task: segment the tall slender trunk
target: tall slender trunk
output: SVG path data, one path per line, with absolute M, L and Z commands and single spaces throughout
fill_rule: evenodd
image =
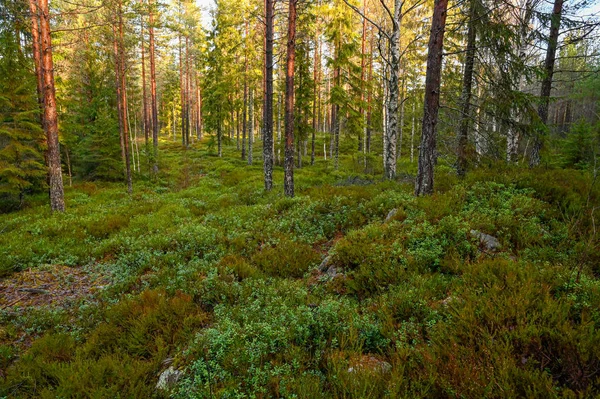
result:
M 50 205 L 52 211 L 63 212 L 65 208 L 64 195 L 58 134 L 58 121 L 53 70 L 53 60 L 51 38 L 49 9 L 47 0 L 30 0 L 30 6 L 32 26 L 34 60 L 37 81 L 38 101 L 42 107 L 42 113 L 41 120 L 46 136 L 47 147 L 46 158 L 48 177 Z
M 362 25 L 361 50 L 361 66 L 360 79 L 361 95 L 359 109 L 359 114 L 361 118 L 361 122 L 364 126 L 363 129 L 363 133 L 362 137 L 359 129 L 358 137 L 358 151 L 364 151 L 364 147 L 363 140 L 366 136 L 366 119 L 365 110 L 363 106 L 365 99 L 365 62 L 366 52 L 366 34 L 367 20 L 363 16 Z M 367 9 L 366 5 L 367 1 L 363 0 L 363 14 L 366 15 Z
M 340 126 L 340 118 L 339 105 L 337 101 L 333 103 L 332 112 L 332 128 L 333 126 L 332 147 L 333 152 L 332 156 L 334 159 L 334 166 L 337 170 L 339 166 L 339 148 Z M 335 58 L 337 62 L 334 68 L 333 75 L 334 83 L 334 87 L 341 87 L 341 69 L 339 65 L 339 61 L 341 50 L 341 39 L 338 34 L 336 42 L 335 54 Z
M 273 35 L 274 27 L 274 0 L 265 0 L 265 21 L 266 25 L 265 34 L 265 86 L 263 128 L 263 158 L 264 180 L 264 186 L 266 191 L 272 190 L 273 158 L 273 43 L 274 39 Z
M 465 62 L 463 78 L 463 86 L 461 96 L 461 118 L 458 139 L 458 148 L 457 173 L 461 178 L 465 175 L 468 163 L 468 156 L 467 151 L 471 101 L 473 76 L 476 45 L 476 29 L 475 25 L 476 21 L 476 0 L 470 0 L 470 5 Z
M 319 23 L 318 18 L 316 22 L 315 35 L 315 48 L 313 70 L 313 79 L 314 83 L 313 90 L 312 125 L 311 140 L 311 165 L 314 165 L 315 159 L 315 150 L 316 132 L 318 128 L 318 115 L 317 111 L 318 105 L 319 79 L 320 57 L 319 53 L 320 49 L 319 27 Z
M 535 0 L 526 0 L 520 13 L 520 18 L 519 22 L 520 26 L 519 40 L 518 43 L 517 54 L 525 56 L 528 44 L 527 39 L 529 29 L 529 25 L 533 15 L 534 3 Z M 507 134 L 506 161 L 509 163 L 518 161 L 518 152 L 521 135 L 518 128 L 518 124 L 513 123 L 509 127 Z M 514 83 L 515 89 L 522 92 L 525 88 L 526 81 L 522 71 L 517 77 Z M 517 109 L 513 109 L 512 114 L 513 120 L 522 123 L 524 119 L 524 114 Z M 522 59 L 524 65 L 527 59 Z
M 242 123 L 242 141 L 241 156 L 242 160 L 246 160 L 246 141 L 247 133 L 246 135 L 248 125 L 247 124 L 247 117 L 248 95 L 248 87 L 246 79 L 247 69 L 247 62 L 245 67 L 244 86 L 243 100 Z
M 558 45 L 558 39 L 564 0 L 555 0 L 554 3 L 551 19 L 550 31 L 547 50 L 544 65 L 544 77 L 542 81 L 540 97 L 541 101 L 538 108 L 538 115 L 543 126 L 542 129 L 546 129 L 548 118 L 548 110 L 553 78 L 555 59 L 556 61 L 556 53 Z M 533 167 L 539 165 L 540 161 L 540 153 L 542 146 L 541 136 L 545 133 L 542 131 L 535 135 L 528 166 Z
M 126 79 L 125 43 L 124 38 L 124 29 L 122 4 L 120 1 L 119 6 L 118 24 L 119 22 L 119 37 L 120 79 L 121 88 L 120 92 L 121 96 L 123 139 L 125 159 L 125 166 L 127 186 L 127 190 L 130 195 L 132 192 L 132 183 L 131 164 L 129 146 L 130 137 L 129 135 L 128 112 L 128 106 L 126 88 L 127 88 Z
M 248 152 L 247 156 L 248 160 L 248 165 L 252 165 L 253 161 L 253 152 L 254 130 L 255 119 L 254 110 L 254 91 L 251 87 L 249 94 L 249 119 Z
M 144 132 L 146 155 L 149 151 L 149 138 L 150 134 L 151 126 L 150 118 L 148 110 L 147 92 L 146 81 L 146 64 L 145 55 L 144 34 L 144 30 L 143 13 L 140 19 L 140 35 L 141 57 L 141 64 L 142 86 L 142 97 L 143 119 L 143 128 Z M 143 4 L 143 0 L 139 2 Z
M 129 149 L 129 139 L 127 117 L 127 103 L 125 89 L 126 91 L 124 42 L 122 12 L 122 3 L 119 2 L 117 12 L 116 19 L 113 23 L 112 29 L 113 31 L 113 47 L 115 63 L 115 77 L 117 102 L 121 152 L 123 163 L 124 171 L 128 192 L 132 193 L 132 185 Z
M 415 110 L 416 100 L 413 100 L 412 109 L 412 118 L 411 135 L 411 139 L 410 158 L 410 162 L 413 163 L 414 159 L 414 144 L 415 124 Z
M 236 133 L 236 147 L 239 152 L 240 148 L 240 134 L 239 113 L 239 109 L 236 109 L 235 113 L 236 115 L 235 119 Z
M 190 81 L 191 81 L 190 77 L 189 58 L 190 60 L 189 51 L 189 37 L 186 33 L 185 40 L 185 117 L 186 145 L 189 146 L 190 144 L 190 126 L 191 128 L 190 119 L 190 109 L 191 111 L 190 103 Z
M 286 78 L 285 115 L 285 149 L 284 172 L 284 192 L 286 196 L 294 197 L 294 77 L 295 51 L 296 29 L 296 10 L 297 0 L 289 0 L 288 30 L 287 39 Z
M 185 87 L 183 69 L 183 57 L 182 42 L 181 33 L 178 36 L 178 43 L 179 65 L 179 72 L 180 94 L 180 100 L 181 116 L 180 114 L 181 122 L 181 129 L 182 145 L 185 146 L 187 145 L 186 139 L 185 122 Z
M 218 157 L 222 157 L 222 121 L 219 120 L 217 126 L 217 139 L 218 153 Z
M 400 47 L 400 29 L 402 14 L 403 0 L 395 0 L 394 15 L 392 21 L 392 32 L 390 40 L 390 75 L 388 88 L 389 94 L 389 98 L 387 104 L 387 112 L 388 124 L 385 157 L 386 166 L 385 169 L 386 173 L 385 177 L 390 180 L 396 179 L 396 156 L 397 148 L 398 126 L 399 90 Z
M 397 159 L 401 159 L 402 149 L 403 138 L 404 122 L 404 108 L 406 99 L 405 94 L 405 79 L 402 79 L 402 83 L 400 95 L 400 114 L 399 133 L 398 148 L 397 155 Z
M 436 146 L 436 129 L 438 118 L 440 90 L 443 49 L 443 42 L 447 12 L 448 0 L 435 0 L 428 50 L 424 102 L 424 111 L 419 159 L 418 172 L 415 187 L 415 195 L 419 196 L 433 193 L 434 183 L 434 169 L 437 157 Z
M 38 103 L 40 110 L 40 121 L 41 125 L 45 130 L 44 118 L 44 90 L 42 62 L 43 56 L 41 48 L 41 39 L 40 24 L 41 12 L 38 5 L 37 0 L 29 0 L 30 15 L 32 27 L 31 31 L 32 39 L 32 48 L 35 72 L 36 76 L 36 84 Z
M 369 84 L 367 86 L 367 111 L 366 115 L 365 150 L 366 153 L 370 153 L 372 137 L 372 123 L 371 119 L 372 115 L 372 91 L 371 84 L 373 77 L 372 69 L 373 65 L 373 39 L 372 34 L 369 43 L 370 51 L 368 80 Z
M 149 20 L 148 31 L 149 35 L 150 81 L 151 107 L 152 132 L 153 148 L 153 172 L 158 174 L 158 132 L 159 130 L 158 115 L 157 94 L 156 83 L 155 50 L 154 33 L 154 5 L 153 0 L 150 0 L 149 6 Z

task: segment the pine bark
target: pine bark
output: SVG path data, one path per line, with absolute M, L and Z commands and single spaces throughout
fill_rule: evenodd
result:
M 254 130 L 254 90 L 250 88 L 249 97 L 249 121 L 248 144 L 248 152 L 247 156 L 248 160 L 248 165 L 252 165 L 253 161 L 253 152 Z
M 31 12 L 34 60 L 37 82 L 38 100 L 42 108 L 41 123 L 46 136 L 47 151 L 45 156 L 47 165 L 50 205 L 52 211 L 64 212 L 65 208 L 64 194 L 58 133 L 58 120 L 55 91 L 54 72 L 48 0 L 30 0 L 30 8 Z
M 273 35 L 274 27 L 274 0 L 265 0 L 265 21 L 266 25 L 265 34 L 265 88 L 264 105 L 263 138 L 263 158 L 264 186 L 266 191 L 272 190 L 273 158 L 273 45 L 274 39 Z
M 158 133 L 159 129 L 158 118 L 157 90 L 156 85 L 155 47 L 154 36 L 154 9 L 153 11 L 154 4 L 152 0 L 150 0 L 149 22 L 148 29 L 149 35 L 150 81 L 151 107 L 152 132 L 153 148 L 153 172 L 158 174 Z
M 558 45 L 558 39 L 564 0 L 555 0 L 552 13 L 550 31 L 547 50 L 544 65 L 544 77 L 542 81 L 541 92 L 540 96 L 541 100 L 538 109 L 538 115 L 545 130 L 548 120 L 548 110 L 553 78 L 555 59 L 556 61 L 556 53 Z M 540 132 L 534 138 L 529 164 L 530 167 L 534 167 L 540 164 L 540 153 L 542 146 L 542 142 L 541 137 L 544 132 Z
M 360 132 L 359 132 L 358 136 L 358 151 L 364 151 L 364 145 L 363 140 L 367 141 L 366 140 L 366 133 L 367 129 L 366 124 L 366 118 L 365 111 L 363 106 L 365 99 L 365 60 L 366 52 L 366 32 L 367 20 L 363 16 L 362 23 L 361 52 L 361 70 L 360 74 L 361 96 L 359 108 L 359 114 L 361 117 L 361 121 L 364 125 L 362 138 Z M 363 0 L 363 14 L 367 15 L 366 14 L 366 0 Z
M 143 17 L 142 15 L 140 26 L 141 61 L 142 89 L 142 97 L 143 119 L 143 126 L 145 142 L 146 153 L 148 153 L 149 139 L 151 127 L 150 116 L 148 110 L 147 92 L 146 79 L 146 67 L 144 37 L 144 28 Z M 142 3 L 142 0 L 139 1 Z
M 311 140 L 311 165 L 314 165 L 315 159 L 315 151 L 316 133 L 318 129 L 318 113 L 317 109 L 318 105 L 319 78 L 320 58 L 320 50 L 319 25 L 317 20 L 315 31 L 315 49 L 313 69 L 313 79 L 314 83 L 313 90 L 312 125 Z
M 458 137 L 457 160 L 457 175 L 464 178 L 468 165 L 468 153 L 467 149 L 468 145 L 469 121 L 470 121 L 472 88 L 474 66 L 476 45 L 476 0 L 471 0 L 470 4 L 468 30 L 467 35 L 467 42 L 463 80 L 463 86 L 461 96 L 461 117 Z
M 428 50 L 428 52 L 425 87 L 424 104 L 424 111 L 417 177 L 415 187 L 415 195 L 419 196 L 433 193 L 434 183 L 434 169 L 436 161 L 436 130 L 438 118 L 443 48 L 443 42 L 447 12 L 448 0 L 435 0 Z
M 298 0 L 289 0 L 288 30 L 287 39 L 286 78 L 285 113 L 285 149 L 284 172 L 284 194 L 290 197 L 294 197 L 294 79 L 295 51 L 296 29 L 296 5 Z

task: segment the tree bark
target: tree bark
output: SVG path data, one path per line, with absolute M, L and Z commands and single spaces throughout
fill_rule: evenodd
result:
M 42 106 L 42 126 L 45 132 L 47 145 L 46 160 L 48 171 L 49 196 L 51 210 L 61 212 L 65 211 L 64 193 L 58 132 L 58 121 L 54 80 L 54 73 L 48 0 L 30 0 L 32 27 L 34 58 L 39 96 L 38 100 Z
M 290 197 L 294 197 L 294 77 L 296 26 L 296 10 L 297 0 L 289 0 L 288 30 L 287 39 L 286 78 L 285 115 L 285 149 L 284 172 L 284 194 Z
M 147 92 L 146 83 L 146 64 L 145 55 L 144 36 L 144 32 L 143 13 L 141 17 L 140 28 L 141 59 L 142 90 L 142 96 L 143 118 L 143 126 L 145 142 L 146 155 L 149 151 L 149 138 L 150 134 L 151 126 L 150 118 L 148 110 Z M 143 4 L 143 0 L 139 2 Z
M 316 22 L 315 35 L 315 48 L 313 70 L 313 79 L 314 83 L 313 90 L 312 124 L 311 145 L 311 165 L 314 165 L 315 159 L 315 152 L 316 132 L 318 129 L 318 110 L 317 112 L 318 104 L 319 80 L 320 56 L 319 52 L 320 50 L 319 25 L 318 18 Z
M 398 127 L 399 89 L 400 48 L 400 27 L 401 21 L 403 0 L 395 0 L 394 14 L 392 21 L 392 33 L 390 37 L 390 75 L 388 87 L 389 96 L 387 104 L 387 116 L 388 122 L 385 158 L 385 177 L 390 180 L 396 179 L 396 164 L 397 159 L 396 155 L 397 147 Z
M 558 39 L 564 0 L 555 0 L 552 13 L 550 31 L 547 50 L 544 65 L 544 77 L 542 81 L 541 92 L 540 96 L 541 100 L 538 110 L 538 115 L 543 126 L 542 129 L 546 129 L 548 118 L 548 109 L 553 80 L 554 66 L 556 58 L 556 53 L 558 45 Z M 545 133 L 542 131 L 535 135 L 529 162 L 529 167 L 534 167 L 540 164 L 540 153 L 542 146 L 541 136 Z
M 126 80 L 125 50 L 124 31 L 123 14 L 122 3 L 119 1 L 119 12 L 118 16 L 119 30 L 119 54 L 120 62 L 119 66 L 120 70 L 120 82 L 121 88 L 120 92 L 121 98 L 121 112 L 123 132 L 123 140 L 125 159 L 125 170 L 126 174 L 127 190 L 130 195 L 132 192 L 132 181 L 131 164 L 129 146 L 130 145 L 129 141 L 128 106 L 126 88 L 127 87 Z
M 362 20 L 361 53 L 361 70 L 360 75 L 361 95 L 359 109 L 359 114 L 361 118 L 361 122 L 364 126 L 363 129 L 363 133 L 362 138 L 359 129 L 358 140 L 358 151 L 364 151 L 364 145 L 363 140 L 366 135 L 366 117 L 364 107 L 363 105 L 365 100 L 365 77 L 366 35 L 366 31 L 367 21 L 364 16 Z M 366 0 L 363 0 L 363 14 L 366 15 Z
M 457 175 L 463 178 L 467 170 L 468 160 L 468 154 L 467 150 L 468 144 L 468 136 L 469 128 L 472 87 L 476 45 L 476 0 L 471 0 L 470 5 L 467 38 L 467 42 L 463 80 L 463 86 L 461 96 L 461 116 L 458 138 L 458 144 L 457 153 L 458 157 L 457 164 Z
M 334 166 L 336 170 L 339 166 L 339 148 L 340 126 L 340 118 L 339 105 L 336 100 L 332 107 L 332 114 L 331 118 L 333 131 L 332 140 L 333 141 L 331 146 L 333 151 L 332 157 L 334 158 Z M 335 65 L 333 73 L 334 88 L 340 88 L 341 84 L 341 72 L 340 68 L 339 63 Z M 335 59 L 338 60 L 340 56 L 341 48 L 340 38 L 338 37 L 336 42 L 335 55 Z
M 369 69 L 367 93 L 367 104 L 366 125 L 366 129 L 365 136 L 366 134 L 365 152 L 369 154 L 371 149 L 372 131 L 372 120 L 371 122 L 372 114 L 372 93 L 371 84 L 373 77 L 373 72 L 372 74 L 373 66 L 373 39 L 372 34 L 369 43 L 370 50 Z
M 413 100 L 412 109 L 412 117 L 411 136 L 411 140 L 410 159 L 411 164 L 414 160 L 414 143 L 415 123 L 415 112 L 416 102 L 417 101 Z
M 154 4 L 152 0 L 150 0 L 149 22 L 148 29 L 149 35 L 150 69 L 151 103 L 152 134 L 153 144 L 153 170 L 154 174 L 158 173 L 158 133 L 159 129 L 156 81 L 155 53 L 154 32 L 154 9 L 153 11 Z
M 274 27 L 274 0 L 265 0 L 265 21 L 266 25 L 265 34 L 265 86 L 264 109 L 263 134 L 263 156 L 264 186 L 266 191 L 272 190 L 273 158 L 273 43 L 274 39 L 273 35 Z
M 438 118 L 443 48 L 443 42 L 447 12 L 448 0 L 436 0 L 434 6 L 428 51 L 424 100 L 424 114 L 423 118 L 421 142 L 419 156 L 418 172 L 415 187 L 415 195 L 419 196 L 433 193 L 434 183 L 434 169 L 436 161 L 436 130 Z
M 242 140 L 241 159 L 246 161 L 246 147 L 247 117 L 248 95 L 248 87 L 247 80 L 248 68 L 248 64 L 247 55 L 245 55 L 245 61 L 244 80 L 243 99 L 242 122 Z M 246 22 L 246 37 L 248 34 L 248 25 Z
M 254 116 L 254 91 L 251 87 L 249 94 L 249 121 L 248 144 L 248 152 L 247 156 L 248 160 L 248 165 L 252 165 L 253 161 L 253 152 L 254 130 L 255 119 Z

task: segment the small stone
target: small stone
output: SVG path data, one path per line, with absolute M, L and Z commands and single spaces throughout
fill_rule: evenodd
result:
M 392 365 L 389 363 L 372 356 L 363 355 L 355 364 L 348 368 L 348 373 L 353 373 L 361 371 L 367 371 L 385 374 L 389 373 L 392 369 Z
M 165 370 L 160 374 L 158 382 L 156 386 L 156 390 L 167 391 L 171 390 L 181 377 L 183 373 L 181 371 L 177 370 L 171 366 Z
M 481 246 L 487 251 L 493 251 L 497 250 L 501 248 L 501 244 L 497 238 L 488 234 L 483 233 L 477 230 L 470 230 L 471 236 L 479 240 Z
M 338 274 L 337 270 L 335 266 L 330 266 L 327 270 L 326 274 L 332 278 L 336 277 Z
M 385 219 L 384 223 L 386 223 L 390 221 L 397 213 L 398 212 L 397 208 L 393 208 L 395 209 L 390 210 Z

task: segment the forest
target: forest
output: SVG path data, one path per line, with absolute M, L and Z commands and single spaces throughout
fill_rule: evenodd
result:
M 600 2 L 591 0 L 43 0 L 0 0 L 0 398 L 570 398 L 600 398 L 600 164 Z

